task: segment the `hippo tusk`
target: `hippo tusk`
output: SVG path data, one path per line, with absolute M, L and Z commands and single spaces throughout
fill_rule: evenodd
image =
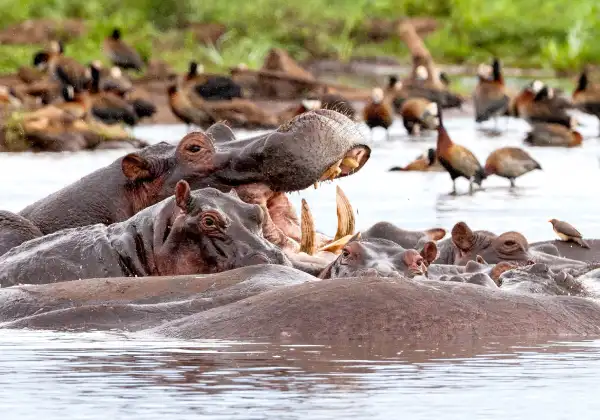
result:
M 314 220 L 307 203 L 305 199 L 302 199 L 301 212 L 301 236 L 300 251 L 312 256 L 316 253 L 316 235 L 314 223 Z
M 356 236 L 350 234 L 338 239 L 333 241 L 320 248 L 318 251 L 330 252 L 335 254 L 339 253 L 348 242 Z M 360 236 L 360 232 L 358 235 Z
M 351 169 L 355 169 L 359 167 L 360 166 L 358 161 L 353 157 L 347 157 L 342 160 L 342 164 L 345 166 L 346 166 Z
M 324 171 L 319 181 L 332 180 L 340 175 L 342 171 L 340 167 L 342 161 L 341 159 L 335 163 L 328 168 L 328 169 Z
M 339 186 L 336 186 L 336 201 L 338 225 L 336 234 L 334 238 L 334 242 L 348 235 L 353 235 L 355 228 L 355 220 L 352 207 L 347 197 Z

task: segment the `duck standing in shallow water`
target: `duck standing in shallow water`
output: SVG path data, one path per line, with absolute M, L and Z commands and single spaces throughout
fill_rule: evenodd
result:
M 444 126 L 442 116 L 441 107 L 438 107 L 438 114 L 439 118 L 436 154 L 440 163 L 449 174 L 453 183 L 453 189 L 452 193 L 456 195 L 456 178 L 463 177 L 469 180 L 469 192 L 473 193 L 473 182 L 481 186 L 482 181 L 487 177 L 481 165 L 473 153 L 462 145 L 456 144 L 450 138 L 447 131 Z
M 504 81 L 501 70 L 499 60 L 495 57 L 491 68 L 483 63 L 478 70 L 478 84 L 474 92 L 473 97 L 475 112 L 475 122 L 480 123 L 486 121 L 493 117 L 496 128 L 497 124 L 497 117 L 506 113 L 510 100 L 506 92 Z
M 596 84 L 591 84 L 586 71 L 583 71 L 579 77 L 577 86 L 572 95 L 572 99 L 575 106 L 582 111 L 589 114 L 594 115 L 600 120 L 600 87 Z
M 427 99 L 423 98 L 409 98 L 403 102 L 399 113 L 403 120 L 403 124 L 409 134 L 414 135 L 420 134 L 422 129 L 430 130 L 434 130 L 437 128 L 438 120 L 438 104 Z
M 369 128 L 371 133 L 371 141 L 372 139 L 373 129 L 376 127 L 381 127 L 385 129 L 386 133 L 386 139 L 389 140 L 389 128 L 393 122 L 393 110 L 391 105 L 385 96 L 383 91 L 380 87 L 373 88 L 371 100 L 366 105 L 363 111 L 363 117 L 365 122 Z
M 511 187 L 515 187 L 515 179 L 523 175 L 536 169 L 542 169 L 540 164 L 531 157 L 527 152 L 522 149 L 514 147 L 505 147 L 493 151 L 487 158 L 484 169 L 486 177 L 492 174 L 509 179 Z
M 569 115 L 566 111 L 569 107 L 568 103 L 554 95 L 554 90 L 550 88 L 544 83 L 539 80 L 535 80 L 523 89 L 515 98 L 510 112 L 513 116 L 522 118 L 531 124 L 540 123 L 559 124 L 567 127 L 571 126 L 573 117 Z

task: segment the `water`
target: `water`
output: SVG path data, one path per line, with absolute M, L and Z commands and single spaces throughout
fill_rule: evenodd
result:
M 92 419 L 209 419 L 267 419 L 397 418 L 424 419 L 523 419 L 540 418 L 555 419 L 592 418 L 600 409 L 600 401 L 594 397 L 600 364 L 600 341 L 549 342 L 536 345 L 517 343 L 491 343 L 475 348 L 456 348 L 425 351 L 406 349 L 335 349 L 325 346 L 306 346 L 217 342 L 186 342 L 104 333 L 73 334 L 24 331 L 0 331 L 0 411 L 4 420 L 55 419 L 61 418 Z
M 156 419 L 187 418 L 228 419 L 299 419 L 363 418 L 460 419 L 596 418 L 600 403 L 595 397 L 596 379 L 600 374 L 600 341 L 562 342 L 484 342 L 458 348 L 443 348 L 427 351 L 402 347 L 382 348 L 310 346 L 208 341 L 174 341 L 142 334 L 100 333 L 67 333 L 9 330 L 0 330 L 0 419 L 116 419 L 127 418 Z M 552 238 L 549 218 L 568 220 L 588 237 L 600 237 L 595 183 L 600 169 L 596 120 L 580 115 L 585 142 L 583 148 L 569 149 L 526 148 L 544 169 L 527 175 L 517 181 L 519 187 L 511 192 L 505 179 L 491 178 L 484 183 L 485 190 L 467 196 L 468 183 L 458 181 L 459 196 L 450 196 L 451 183 L 447 173 L 389 173 L 388 167 L 405 164 L 436 143 L 434 137 L 407 139 L 400 121 L 392 126 L 392 142 L 384 142 L 382 132 L 376 131 L 371 161 L 357 175 L 338 181 L 356 208 L 358 229 L 366 228 L 379 220 L 388 220 L 404 228 L 417 229 L 439 226 L 448 229 L 462 219 L 474 228 L 496 231 L 520 230 L 530 241 Z M 123 150 L 68 154 L 0 154 L 0 208 L 15 211 L 121 156 Z M 476 129 L 471 117 L 448 119 L 447 126 L 454 141 L 469 147 L 482 162 L 493 149 L 508 145 L 520 146 L 528 126 L 524 122 L 511 121 L 503 135 L 491 138 Z M 291 196 L 298 209 L 301 198 L 308 199 L 319 229 L 329 234 L 335 231 L 335 184 L 326 184 Z M 137 136 L 152 141 L 177 141 L 185 132 L 183 126 L 137 128 Z

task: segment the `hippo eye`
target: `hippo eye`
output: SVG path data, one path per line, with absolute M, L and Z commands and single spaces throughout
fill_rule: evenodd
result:
M 507 246 L 514 246 L 516 243 L 513 241 L 506 241 L 505 244 Z
M 204 229 L 209 230 L 214 230 L 218 227 L 219 223 L 219 219 L 218 218 L 215 214 L 211 213 L 207 213 L 202 216 L 201 221 L 201 225 Z
M 192 153 L 196 153 L 202 150 L 202 148 L 201 146 L 196 144 L 192 144 L 187 147 L 187 150 Z
M 348 258 L 350 256 L 350 252 L 346 249 L 343 249 L 341 254 L 342 258 Z

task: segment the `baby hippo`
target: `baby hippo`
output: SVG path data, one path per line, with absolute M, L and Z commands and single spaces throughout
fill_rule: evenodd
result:
M 64 230 L 25 242 L 0 257 L 0 286 L 4 287 L 19 284 L 44 284 L 78 279 L 132 276 L 148 276 L 216 273 L 244 266 L 268 263 L 290 265 L 289 261 L 279 249 L 263 238 L 262 229 L 264 214 L 260 206 L 244 203 L 234 194 L 225 194 L 211 187 L 191 192 L 187 181 L 178 181 L 175 190 L 175 195 L 141 211 L 126 221 L 106 226 L 101 224 Z
M 403 277 L 412 278 L 418 276 L 427 276 L 427 267 L 437 257 L 437 248 L 435 243 L 430 241 L 425 244 L 421 253 L 413 249 L 405 249 L 392 241 L 376 238 L 349 241 L 343 249 L 340 255 L 326 268 L 322 272 L 319 277 L 323 279 L 329 279 L 345 277 L 370 276 L 387 277 Z

